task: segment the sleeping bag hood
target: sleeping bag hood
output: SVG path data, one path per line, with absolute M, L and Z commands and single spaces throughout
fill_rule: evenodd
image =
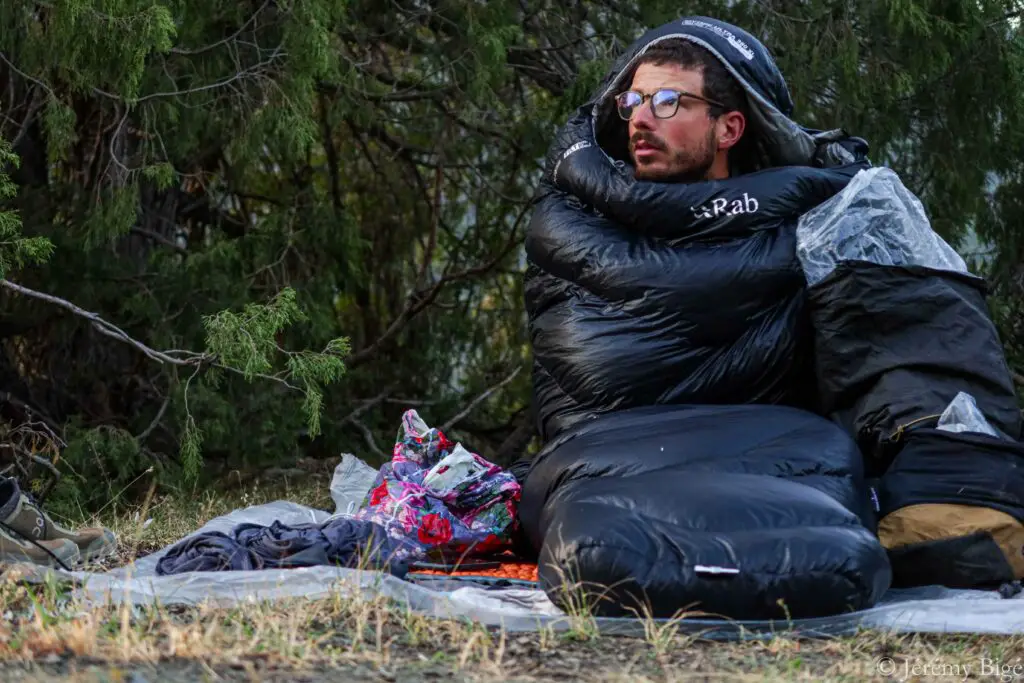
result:
M 795 227 L 798 216 L 839 192 L 856 172 L 867 167 L 867 144 L 840 131 L 824 133 L 804 128 L 790 118 L 793 106 L 785 81 L 765 47 L 743 30 L 708 17 L 687 17 L 646 33 L 615 63 L 591 99 L 577 110 L 551 144 L 525 242 L 527 261 L 525 295 L 534 361 L 534 389 L 538 432 L 545 441 L 577 422 L 614 410 L 651 404 L 760 403 L 808 406 L 815 393 L 801 367 L 810 347 L 804 310 L 805 282 L 796 254 Z M 637 181 L 629 163 L 626 126 L 616 113 L 613 96 L 627 86 L 637 60 L 652 45 L 670 38 L 686 38 L 708 49 L 723 62 L 748 92 L 750 112 L 746 135 L 753 136 L 758 170 L 723 180 L 688 184 Z
M 581 108 L 591 109 L 595 138 L 613 159 L 628 161 L 625 128 L 615 109 L 614 95 L 628 88 L 636 62 L 649 48 L 667 39 L 686 39 L 706 49 L 719 59 L 746 90 L 750 117 L 746 134 L 755 137 L 756 156 L 755 169 L 777 166 L 800 165 L 832 166 L 853 162 L 860 155 L 867 154 L 867 143 L 862 139 L 849 136 L 842 130 L 819 131 L 801 126 L 791 118 L 794 107 L 788 87 L 772 56 L 763 44 L 741 28 L 709 17 L 691 16 L 667 23 L 642 35 L 613 64 L 593 99 Z

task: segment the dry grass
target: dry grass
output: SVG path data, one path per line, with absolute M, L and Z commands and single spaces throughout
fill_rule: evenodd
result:
M 779 639 L 741 643 L 708 643 L 680 633 L 677 624 L 648 624 L 646 638 L 632 639 L 600 635 L 585 614 L 575 615 L 574 627 L 567 633 L 510 634 L 470 623 L 429 619 L 383 599 L 366 600 L 335 596 L 322 600 L 253 604 L 231 609 L 158 607 L 146 608 L 84 606 L 71 600 L 62 586 L 24 584 L 9 574 L 0 578 L 0 680 L 141 681 L 295 680 L 412 681 L 441 679 L 462 681 L 593 680 L 611 681 L 758 680 L 854 681 L 877 680 L 1024 680 L 1024 638 L 899 636 L 868 632 L 852 638 L 811 641 Z M 316 477 L 298 486 L 270 487 L 257 483 L 233 494 L 154 500 L 139 510 L 107 510 L 99 520 L 117 531 L 125 549 L 121 561 L 172 542 L 212 518 L 241 506 L 287 498 L 330 510 L 326 479 Z

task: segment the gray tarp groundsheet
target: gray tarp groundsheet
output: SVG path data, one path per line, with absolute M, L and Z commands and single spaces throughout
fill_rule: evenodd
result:
M 441 618 L 464 618 L 512 632 L 532 631 L 547 627 L 562 631 L 573 627 L 572 618 L 556 608 L 542 591 L 533 589 L 487 588 L 456 581 L 431 581 L 423 585 L 379 572 L 326 566 L 279 570 L 199 572 L 158 577 L 154 570 L 165 549 L 140 559 L 128 566 L 101 573 L 52 571 L 56 576 L 75 581 L 78 595 L 90 602 L 128 602 L 135 605 L 210 604 L 229 607 L 240 603 L 300 598 L 314 599 L 337 595 L 368 599 L 383 595 L 426 615 Z M 764 638 L 782 634 L 809 637 L 847 635 L 866 628 L 906 633 L 980 633 L 1003 634 L 1024 633 L 1024 593 L 1005 599 L 995 592 L 950 589 L 936 586 L 890 591 L 874 609 L 825 618 L 775 622 L 732 622 L 696 618 L 680 621 L 680 631 L 712 639 Z M 218 530 L 227 533 L 240 523 L 270 524 L 276 520 L 285 524 L 318 523 L 330 518 L 331 513 L 284 500 L 238 510 L 214 519 L 194 533 Z M 331 489 L 339 514 L 345 514 L 369 487 L 372 469 L 347 455 L 338 467 Z M 638 619 L 596 618 L 597 629 L 608 635 L 644 635 L 644 623 Z M 52 570 L 38 570 L 34 577 L 40 578 Z

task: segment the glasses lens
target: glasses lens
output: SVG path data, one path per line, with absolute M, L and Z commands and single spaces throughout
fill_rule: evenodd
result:
M 652 96 L 652 106 L 655 117 L 660 118 L 668 118 L 674 115 L 678 106 L 679 96 L 676 92 L 669 90 L 659 90 Z
M 637 93 L 632 91 L 628 91 L 620 94 L 617 98 L 617 106 L 620 117 L 625 120 L 629 120 L 636 108 L 641 104 L 642 100 L 641 96 Z

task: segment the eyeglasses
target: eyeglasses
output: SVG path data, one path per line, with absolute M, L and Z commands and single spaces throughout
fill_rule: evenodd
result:
M 684 91 L 669 89 L 659 89 L 652 94 L 647 95 L 634 91 L 626 91 L 616 96 L 616 103 L 619 115 L 624 120 L 629 121 L 638 108 L 649 98 L 652 102 L 652 111 L 655 118 L 664 119 L 673 117 L 677 112 L 680 101 L 683 97 L 695 99 L 719 108 L 726 108 L 721 103 Z

